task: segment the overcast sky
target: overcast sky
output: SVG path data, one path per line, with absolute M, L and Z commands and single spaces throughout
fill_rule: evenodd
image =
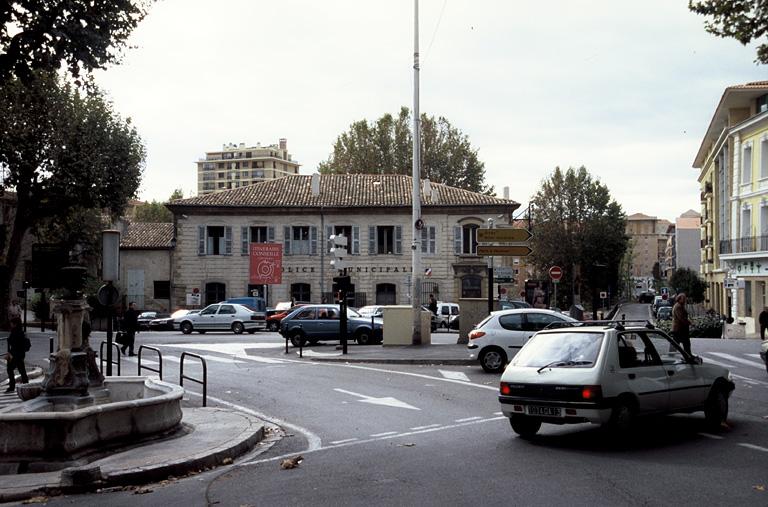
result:
M 768 67 L 754 65 L 755 49 L 709 35 L 703 28 L 704 19 L 688 11 L 687 0 L 551 0 L 544 2 L 492 0 L 421 0 L 421 110 L 429 115 L 444 116 L 469 137 L 485 165 L 487 182 L 500 192 L 509 185 L 511 198 L 525 205 L 554 167 L 584 166 L 605 184 L 627 213 L 641 212 L 670 220 L 690 208 L 700 211 L 696 170 L 690 166 L 723 90 L 728 85 L 768 79 Z M 329 156 L 335 138 L 356 120 L 376 118 L 412 105 L 413 1 L 354 0 L 160 0 L 134 33 L 122 64 L 97 75 L 98 81 L 110 94 L 120 114 L 133 119 L 149 151 L 139 197 L 164 201 L 179 186 L 187 196 L 196 192 L 196 159 L 228 142 L 272 144 L 285 137 L 294 160 L 301 162 L 301 174 L 310 174 Z

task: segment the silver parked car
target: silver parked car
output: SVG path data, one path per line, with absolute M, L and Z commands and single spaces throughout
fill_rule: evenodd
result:
M 186 335 L 196 331 L 202 334 L 208 331 L 231 331 L 238 335 L 244 332 L 253 333 L 257 330 L 265 329 L 266 325 L 264 312 L 258 312 L 239 304 L 217 303 L 208 306 L 198 313 L 185 315 L 176 320 L 181 331 Z

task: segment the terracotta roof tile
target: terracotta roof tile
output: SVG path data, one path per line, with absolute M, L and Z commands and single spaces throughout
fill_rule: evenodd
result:
M 134 222 L 128 224 L 126 232 L 121 236 L 120 247 L 124 249 L 167 249 L 171 248 L 171 242 L 173 235 L 173 223 L 150 223 Z
M 320 196 L 313 196 L 311 190 L 311 175 L 294 175 L 257 183 L 249 186 L 183 199 L 173 200 L 168 207 L 181 206 L 254 207 L 310 207 L 314 206 L 341 207 L 411 207 L 412 177 L 402 175 L 343 174 L 325 174 L 320 176 Z M 437 188 L 438 200 L 435 204 L 422 191 L 422 206 L 510 205 L 517 207 L 517 202 L 486 195 L 441 184 L 431 183 L 432 188 Z

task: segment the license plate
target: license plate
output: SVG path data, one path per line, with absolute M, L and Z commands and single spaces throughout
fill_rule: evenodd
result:
M 526 412 L 528 415 L 548 417 L 562 417 L 562 409 L 559 407 L 535 406 L 526 406 Z

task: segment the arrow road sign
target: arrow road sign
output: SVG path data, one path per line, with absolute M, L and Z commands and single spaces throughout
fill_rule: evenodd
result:
M 392 397 L 387 397 L 377 398 L 337 388 L 334 388 L 335 391 L 357 397 L 363 398 L 357 401 L 373 404 L 415 410 L 420 410 L 420 409 Z
M 517 228 L 495 228 L 497 229 L 480 228 L 477 232 L 477 240 L 480 242 L 510 242 L 514 243 L 527 241 L 533 236 L 527 229 Z
M 533 251 L 530 247 L 523 245 L 509 245 L 495 246 L 479 245 L 477 248 L 477 254 L 483 256 L 481 255 L 489 256 L 493 255 L 502 256 L 511 256 L 524 257 L 529 255 Z

